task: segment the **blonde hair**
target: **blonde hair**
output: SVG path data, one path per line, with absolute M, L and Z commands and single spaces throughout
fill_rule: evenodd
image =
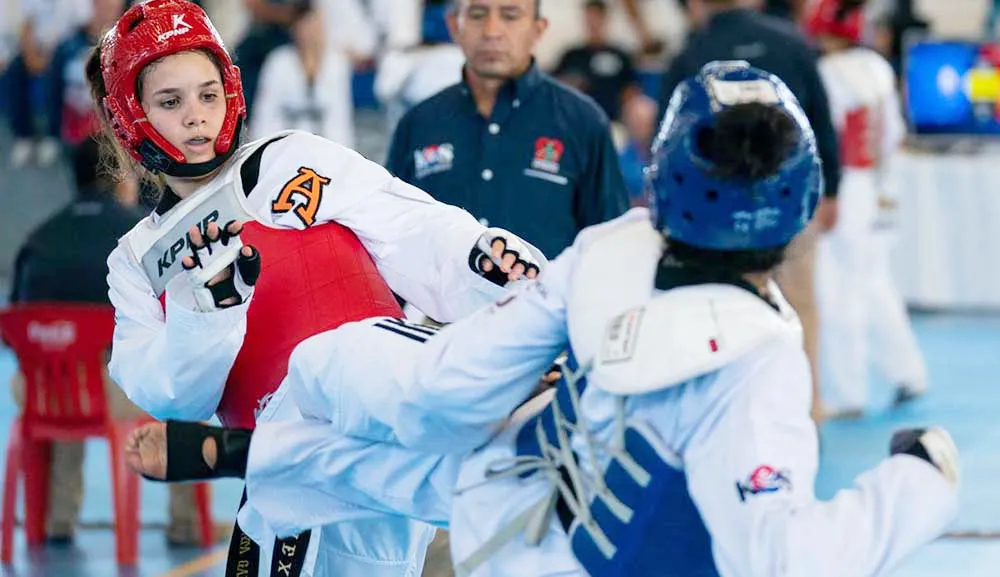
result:
M 99 132 L 94 137 L 100 148 L 100 164 L 98 170 L 99 174 L 106 176 L 115 183 L 127 182 L 131 176 L 137 176 L 140 184 L 145 183 L 156 192 L 157 201 L 166 188 L 163 177 L 147 169 L 134 159 L 119 141 L 110 125 L 103 104 L 107 91 L 101 68 L 101 55 L 104 41 L 103 37 L 91 52 L 86 64 L 86 75 L 100 128 Z

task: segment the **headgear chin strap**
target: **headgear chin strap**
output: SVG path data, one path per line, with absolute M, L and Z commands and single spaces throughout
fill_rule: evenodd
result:
M 150 140 L 144 140 L 139 146 L 137 150 L 142 166 L 153 172 L 180 178 L 197 178 L 202 177 L 216 170 L 230 158 L 239 148 L 239 136 L 242 131 L 243 122 L 242 118 L 238 121 L 236 133 L 237 137 L 232 140 L 228 149 L 208 162 L 197 163 L 177 162 Z

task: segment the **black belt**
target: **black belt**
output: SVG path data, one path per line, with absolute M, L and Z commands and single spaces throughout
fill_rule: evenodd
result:
M 275 539 L 269 577 L 300 577 L 305 561 L 305 557 L 312 531 L 305 531 L 297 536 L 284 539 Z M 245 534 L 236 522 L 234 526 L 227 559 L 225 577 L 258 577 L 260 565 L 260 546 Z M 247 500 L 245 487 L 239 504 L 241 509 Z

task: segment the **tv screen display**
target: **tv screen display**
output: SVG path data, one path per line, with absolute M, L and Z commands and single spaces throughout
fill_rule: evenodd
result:
M 1000 136 L 1000 43 L 961 41 L 937 41 L 925 40 L 914 43 L 908 48 L 904 62 L 905 104 L 912 131 L 919 134 Z

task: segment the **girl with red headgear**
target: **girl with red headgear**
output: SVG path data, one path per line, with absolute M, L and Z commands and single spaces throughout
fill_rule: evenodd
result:
M 824 52 L 818 67 L 829 97 L 835 127 L 839 134 L 843 175 L 840 185 L 841 215 L 836 227 L 821 240 L 818 249 L 818 302 L 822 318 L 824 365 L 834 399 L 831 405 L 831 417 L 860 417 L 866 405 L 869 358 L 896 388 L 896 404 L 906 402 L 925 392 L 927 385 L 926 369 L 902 300 L 892 281 L 889 260 L 892 232 L 886 228 L 894 203 L 888 196 L 882 177 L 907 132 L 900 110 L 893 69 L 877 52 L 861 45 L 864 23 L 863 0 L 823 0 L 815 4 L 805 24 Z
M 403 316 L 392 290 L 438 321 L 450 322 L 506 294 L 505 284 L 538 274 L 545 257 L 508 231 L 484 227 L 462 209 L 441 204 L 351 150 L 306 132 L 284 131 L 245 145 L 239 141 L 246 113 L 239 72 L 204 10 L 185 0 L 154 0 L 131 7 L 104 37 L 87 65 L 88 78 L 112 147 L 124 163 L 154 181 L 162 191 L 156 210 L 125 235 L 108 259 L 110 296 L 117 313 L 110 373 L 131 400 L 156 418 L 202 420 L 216 414 L 228 426 L 251 428 L 258 421 L 301 417 L 293 405 L 276 394 L 293 347 L 305 338 L 349 322 L 377 316 Z M 259 550 L 234 545 L 229 568 L 259 567 L 260 575 L 306 570 L 306 574 L 376 577 L 417 574 L 434 529 L 398 518 L 342 524 L 283 542 L 260 544 Z

